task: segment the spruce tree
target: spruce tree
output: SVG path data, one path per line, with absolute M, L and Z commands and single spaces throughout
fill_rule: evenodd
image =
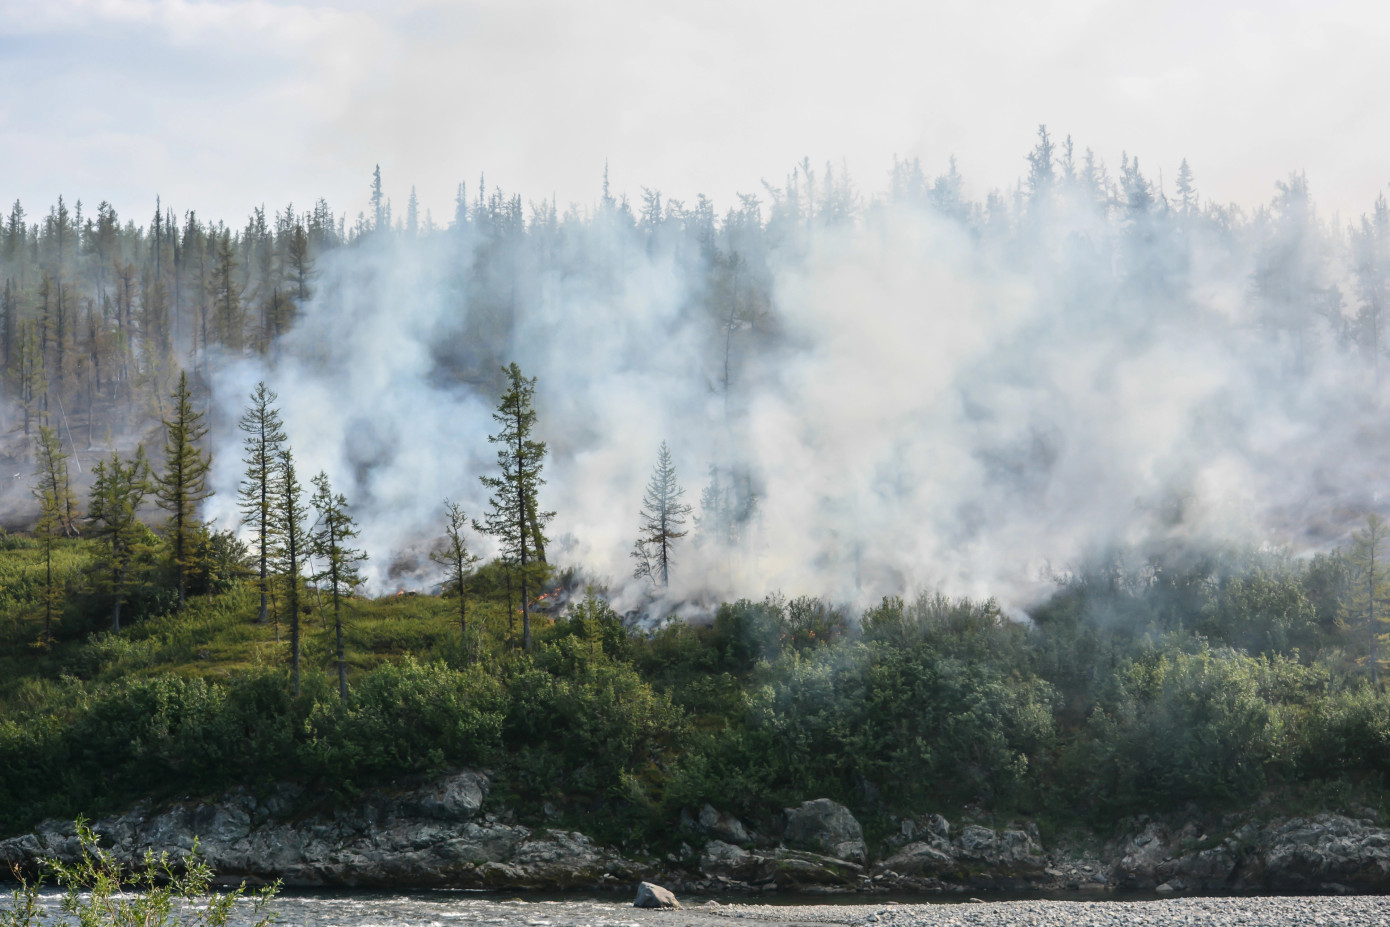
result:
M 1379 690 L 1379 644 L 1387 637 L 1380 627 L 1390 622 L 1386 615 L 1390 592 L 1390 553 L 1387 549 L 1387 540 L 1390 536 L 1390 528 L 1377 514 L 1373 513 L 1368 517 L 1365 529 L 1353 535 L 1348 561 L 1352 573 L 1349 600 L 1343 606 L 1342 621 L 1352 628 L 1363 629 L 1367 639 L 1373 687 Z
M 347 542 L 358 536 L 358 530 L 349 512 L 345 497 L 341 494 L 333 494 L 327 474 L 321 471 L 313 480 L 316 490 L 312 498 L 312 504 L 318 513 L 318 530 L 310 537 L 310 549 L 315 556 L 322 558 L 324 567 L 311 578 L 317 583 L 327 582 L 333 608 L 340 698 L 346 700 L 348 691 L 342 618 L 342 599 L 363 582 L 357 565 L 368 558 L 364 552 L 346 546 Z
M 523 627 L 523 650 L 531 649 L 529 591 L 543 580 L 546 571 L 544 527 L 555 514 L 538 510 L 536 495 L 539 487 L 544 484 L 541 474 L 546 445 L 531 439 L 536 417 L 532 403 L 536 379 L 526 379 L 515 362 L 503 370 L 510 387 L 502 396 L 492 418 L 501 426 L 497 434 L 488 437 L 498 448 L 499 476 L 481 476 L 482 483 L 493 492 L 489 500 L 490 508 L 482 523 L 474 522 L 475 529 L 497 537 L 505 561 L 515 567 L 520 586 Z
M 211 285 L 211 296 L 215 309 L 215 324 L 217 337 L 232 353 L 239 353 L 243 346 L 243 325 L 240 287 L 234 275 L 237 263 L 229 229 L 224 229 L 212 247 L 214 267 Z
M 685 491 L 678 484 L 668 445 L 663 441 L 659 448 L 657 464 L 649 481 L 639 519 L 639 535 L 631 555 L 637 562 L 633 578 L 645 577 L 665 588 L 669 586 L 669 573 L 673 558 L 672 547 L 675 540 L 686 536 L 685 519 L 693 509 L 681 501 Z
M 302 501 L 302 487 L 297 479 L 291 450 L 286 446 L 278 453 L 274 487 L 275 511 L 273 532 L 274 544 L 274 563 L 284 584 L 286 607 L 290 617 L 291 641 L 291 660 L 293 691 L 296 696 L 300 693 L 300 606 L 301 572 L 308 553 L 308 543 L 306 523 L 307 510 Z
M 467 654 L 468 642 L 466 610 L 465 582 L 471 574 L 474 566 L 481 558 L 471 552 L 463 536 L 463 532 L 468 526 L 469 522 L 464 512 L 457 504 L 446 499 L 445 504 L 447 518 L 445 532 L 446 541 L 443 549 L 431 553 L 431 559 L 449 570 L 449 581 L 458 593 L 461 637 Z
M 177 578 L 178 601 L 181 607 L 186 597 L 187 575 L 195 550 L 195 536 L 200 525 L 199 510 L 201 502 L 213 494 L 206 484 L 211 458 L 198 445 L 208 433 L 203 414 L 194 408 L 185 372 L 181 372 L 177 388 L 172 397 L 173 416 L 163 421 L 165 432 L 165 460 L 163 472 L 156 479 L 156 498 L 158 505 L 170 513 L 166 528 Z
M 264 624 L 268 617 L 268 559 L 275 500 L 273 486 L 279 453 L 286 439 L 280 414 L 274 404 L 279 397 L 261 381 L 251 395 L 251 403 L 237 424 L 246 436 L 243 440 L 246 475 L 239 488 L 239 502 L 243 525 L 250 525 L 254 533 L 254 551 L 258 561 L 260 602 L 257 621 Z
M 19 397 L 22 409 L 24 436 L 29 437 L 34 421 L 46 422 L 47 396 L 47 379 L 37 323 L 31 320 L 19 326 L 18 361 Z
M 131 589 L 133 576 L 150 549 L 144 542 L 146 531 L 138 519 L 139 509 L 152 488 L 148 463 L 141 445 L 132 460 L 123 461 L 118 451 L 113 453 L 109 461 L 99 461 L 94 468 L 87 519 L 92 525 L 92 536 L 102 543 L 96 570 L 98 586 L 112 597 L 112 631 L 121 629 L 121 611 Z
M 68 455 L 63 449 L 55 429 L 41 424 L 36 441 L 36 485 L 32 491 L 40 506 L 40 514 L 35 531 L 40 543 L 45 568 L 44 603 L 44 622 L 40 646 L 48 646 L 53 640 L 52 628 L 55 614 L 62 607 L 62 592 L 55 580 L 53 569 L 53 557 L 59 536 L 75 536 L 76 531 L 71 519 L 75 504 L 70 484 L 67 463 Z

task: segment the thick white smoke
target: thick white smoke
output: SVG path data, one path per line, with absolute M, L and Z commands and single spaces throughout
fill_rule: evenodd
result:
M 592 221 L 534 222 L 528 248 L 507 251 L 473 227 L 421 238 L 383 234 L 321 257 L 313 296 L 269 362 L 225 364 L 217 375 L 216 507 L 227 525 L 240 472 L 233 421 L 259 378 L 275 388 L 303 474 L 326 470 L 355 507 L 376 590 L 435 580 L 422 553 L 441 532 L 445 496 L 480 515 L 487 499 L 478 477 L 496 467 L 490 415 L 498 394 L 497 364 L 514 359 L 537 381 L 538 437 L 550 443 L 541 505 L 554 511 L 551 558 L 611 579 L 630 603 L 643 589 L 628 578 L 641 498 L 661 441 L 668 441 L 695 514 L 711 466 L 736 477 L 759 501 L 736 546 L 720 545 L 694 532 L 678 545 L 671 597 L 819 593 L 854 604 L 930 586 L 1026 605 L 1041 593 L 1050 571 L 1072 567 L 1110 546 L 1271 542 L 1303 548 L 1324 544 L 1381 491 L 1388 471 L 1381 390 L 1363 353 L 1346 344 L 1354 284 L 1308 278 L 1296 293 L 1279 250 L 1292 219 L 1275 208 L 1233 231 L 1214 211 L 1181 215 L 1158 202 L 1108 220 L 1077 193 L 1018 208 L 1006 233 L 906 202 L 875 205 L 853 222 L 796 221 L 780 231 L 766 260 L 768 302 L 729 325 L 685 239 L 646 234 L 603 207 Z M 489 268 L 511 261 L 505 283 L 479 282 L 479 249 L 491 247 Z M 1328 312 L 1304 303 L 1341 292 Z M 733 251 L 727 229 L 713 243 Z M 1349 273 L 1331 260 L 1331 279 Z

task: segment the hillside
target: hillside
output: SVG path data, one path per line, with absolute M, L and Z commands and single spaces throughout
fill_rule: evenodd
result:
M 103 619 L 85 611 L 80 578 L 90 541 L 62 542 L 60 560 L 72 590 L 51 648 L 36 648 L 35 542 L 10 535 L 0 556 L 6 594 L 0 686 L 0 829 L 15 834 L 43 818 L 116 811 L 142 798 L 171 798 L 296 782 L 321 799 L 464 765 L 494 769 L 494 797 L 530 820 L 556 819 L 621 846 L 679 842 L 681 813 L 710 802 L 756 824 L 811 795 L 831 797 L 854 809 L 872 836 L 903 815 L 933 813 L 1036 817 L 1048 828 L 1107 828 L 1124 816 L 1178 810 L 1206 814 L 1253 807 L 1302 811 L 1386 808 L 1390 697 L 1372 686 L 1364 657 L 1366 628 L 1345 623 L 1349 561 L 1341 556 L 1292 561 L 1269 555 L 1215 555 L 1179 568 L 1156 563 L 1067 580 L 1023 622 L 1004 617 L 995 604 L 928 595 L 909 602 L 890 598 L 859 615 L 812 598 L 725 603 L 704 620 L 664 622 L 655 632 L 629 628 L 600 595 L 578 596 L 556 618 L 536 614 L 534 650 L 522 653 L 488 567 L 465 588 L 472 616 L 468 646 L 459 637 L 456 596 L 403 595 L 351 600 L 347 608 L 348 698 L 338 698 L 326 609 L 310 588 L 304 592 L 302 692 L 290 693 L 284 625 L 257 624 L 255 591 L 244 578 L 192 595 L 182 611 L 141 616 L 118 633 L 89 631 Z

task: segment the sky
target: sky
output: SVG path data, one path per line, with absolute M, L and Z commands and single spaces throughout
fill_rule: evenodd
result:
M 607 164 L 614 189 L 637 199 L 645 186 L 686 201 L 703 191 L 725 208 L 738 192 L 759 193 L 763 180 L 779 184 L 802 158 L 846 167 L 864 192 L 883 190 L 894 157 L 917 158 L 933 174 L 957 156 L 973 197 L 1015 183 L 1040 123 L 1096 152 L 1115 174 L 1123 151 L 1139 156 L 1145 173 L 1171 187 L 1181 158 L 1190 160 L 1202 196 L 1249 207 L 1268 200 L 1277 180 L 1304 170 L 1324 214 L 1359 215 L 1390 180 L 1386 91 L 1390 81 L 1390 5 L 1370 2 L 1112 2 L 1105 0 L 815 3 L 778 0 L 569 0 L 393 0 L 0 0 L 0 197 L 39 214 L 57 199 L 112 202 L 124 218 L 147 222 L 158 194 L 169 207 L 240 225 L 255 205 L 308 207 L 318 196 L 352 217 L 365 208 L 373 165 L 380 164 L 396 216 L 402 216 L 412 185 L 437 222 L 448 222 L 458 182 L 474 190 L 479 177 L 531 201 L 592 204 Z

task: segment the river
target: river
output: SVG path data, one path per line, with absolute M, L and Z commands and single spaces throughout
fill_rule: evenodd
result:
M 1390 898 L 1379 896 L 1246 896 L 1157 899 L 1150 897 L 980 900 L 957 897 L 929 902 L 904 903 L 881 899 L 869 905 L 861 894 L 832 898 L 783 896 L 758 904 L 712 902 L 698 898 L 686 899 L 680 911 L 636 910 L 626 896 L 608 895 L 524 898 L 439 891 L 397 894 L 368 892 L 288 893 L 276 899 L 277 923 L 289 927 L 576 927 L 735 927 L 740 923 L 772 927 L 1040 927 L 1166 927 L 1170 925 L 1226 927 L 1390 927 Z M 43 895 L 45 910 L 57 914 L 60 895 L 48 890 Z M 242 917 L 233 922 L 240 926 L 251 922 Z

